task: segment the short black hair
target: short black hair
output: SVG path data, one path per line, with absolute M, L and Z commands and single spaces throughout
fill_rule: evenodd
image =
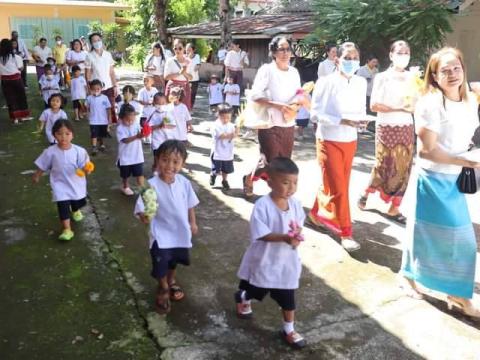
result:
M 72 122 L 67 119 L 58 119 L 54 124 L 52 128 L 52 135 L 54 136 L 56 132 L 57 132 L 63 127 L 65 127 L 73 133 L 74 132 Z
M 179 154 L 182 158 L 184 162 L 186 161 L 187 157 L 187 151 L 185 146 L 184 143 L 178 140 L 168 140 L 164 142 L 163 142 L 157 150 L 155 155 L 156 159 L 163 155 L 171 155 L 169 154 L 175 153 Z
M 45 37 L 41 37 L 39 40 L 39 42 L 43 42 L 43 41 L 47 42 L 47 39 Z
M 90 80 L 89 87 L 92 88 L 94 86 L 98 85 L 102 88 L 103 88 L 103 84 L 99 79 L 95 79 L 91 81 Z
M 131 85 L 125 85 L 122 89 L 122 94 L 125 94 L 127 92 L 132 94 L 133 95 L 137 94 L 136 93 L 134 87 Z
M 89 34 L 88 39 L 91 45 L 93 45 L 92 38 L 95 36 L 99 36 L 102 40 L 103 38 L 103 37 L 101 33 L 97 32 L 92 32 L 94 33 Z
M 337 50 L 337 46 L 336 44 L 328 43 L 330 44 L 326 44 L 325 47 L 325 51 L 327 54 L 332 50 L 330 49 L 336 48 Z
M 162 91 L 158 92 L 154 95 L 152 100 L 155 105 L 156 100 L 161 97 L 165 97 L 166 95 L 162 92 L 160 92 Z
M 72 73 L 76 72 L 77 71 L 81 71 L 81 69 L 78 65 L 74 65 L 72 68 Z
M 299 169 L 295 163 L 289 158 L 283 157 L 277 157 L 272 160 L 268 165 L 267 170 L 269 177 L 275 174 L 279 174 L 298 175 Z
M 47 57 L 46 61 L 47 59 L 47 63 L 49 61 L 53 61 L 56 65 L 56 61 L 54 57 Z
M 80 45 L 81 50 L 83 50 L 83 46 L 80 40 L 78 39 L 73 39 L 70 43 L 71 50 L 74 50 L 74 47 L 75 43 L 79 43 Z
M 51 107 L 51 103 L 52 99 L 56 97 L 60 98 L 61 102 L 61 109 L 66 103 L 66 98 L 60 93 L 56 93 L 51 95 L 50 96 L 48 99 L 48 106 Z
M 135 108 L 131 105 L 127 103 L 122 105 L 119 111 L 119 118 L 122 119 L 128 115 L 134 113 L 135 115 Z
M 227 103 L 222 103 L 217 106 L 217 110 L 218 114 L 231 114 L 233 110 L 231 106 Z
M 45 73 L 50 70 L 52 70 L 52 66 L 51 65 L 47 63 L 47 64 L 44 65 L 44 73 Z
M 358 46 L 355 43 L 346 41 L 348 42 L 346 42 L 342 43 L 337 49 L 337 55 L 339 58 L 342 57 L 343 53 L 344 53 L 353 49 L 356 50 L 360 57 L 360 50 Z

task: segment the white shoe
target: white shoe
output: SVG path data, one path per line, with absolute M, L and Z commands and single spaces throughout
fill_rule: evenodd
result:
M 25 117 L 20 120 L 22 121 L 29 121 L 33 120 L 33 117 L 29 116 L 30 117 Z
M 344 249 L 348 252 L 353 252 L 358 250 L 361 248 L 360 244 L 351 238 L 342 238 L 341 240 L 341 244 Z
M 122 188 L 122 190 L 123 194 L 127 196 L 131 196 L 135 194 L 134 193 L 131 188 L 127 187 L 128 188 Z

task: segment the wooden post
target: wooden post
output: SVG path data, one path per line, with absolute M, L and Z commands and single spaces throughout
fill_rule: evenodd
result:
M 169 0 L 155 0 L 155 23 L 157 31 L 157 35 L 160 40 L 164 46 L 168 47 L 172 46 L 170 45 L 168 40 L 166 16 L 167 14 L 167 8 Z
M 220 19 L 221 35 L 221 42 L 220 46 L 226 49 L 229 43 L 231 42 L 232 38 L 230 20 L 230 7 L 229 0 L 219 0 Z

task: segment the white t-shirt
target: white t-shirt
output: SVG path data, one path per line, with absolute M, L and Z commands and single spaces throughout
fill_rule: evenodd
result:
M 218 58 L 220 62 L 225 60 L 227 54 L 227 50 L 223 48 L 220 48 L 217 53 Z
M 176 125 L 175 132 L 175 139 L 182 141 L 188 140 L 187 133 L 187 122 L 191 122 L 191 116 L 186 105 L 182 103 L 177 104 L 179 105 L 174 105 L 173 110 L 173 114 L 175 121 Z
M 118 146 L 118 162 L 120 166 L 133 165 L 137 164 L 144 163 L 144 156 L 142 146 L 142 140 L 139 138 L 127 143 L 122 142 L 122 140 L 136 135 L 141 131 L 141 126 L 137 123 L 127 126 L 121 123 L 117 125 L 116 133 L 119 145 Z
M 182 64 L 180 64 L 176 58 L 177 57 L 171 57 L 166 60 L 164 71 L 164 75 L 165 79 L 168 75 L 175 74 L 176 74 L 173 80 L 182 81 L 188 81 L 188 79 L 183 75 L 177 73 L 180 73 L 182 69 Z M 185 58 L 185 62 L 187 63 L 187 72 L 190 73 L 190 60 L 187 58 Z
M 417 134 L 421 128 L 425 128 L 437 134 L 437 144 L 439 148 L 451 155 L 457 155 L 468 151 L 469 145 L 476 129 L 479 125 L 478 108 L 477 96 L 469 92 L 467 100 L 459 102 L 455 102 L 443 97 L 440 91 L 427 94 L 420 98 L 416 105 L 415 116 L 415 125 Z M 460 166 L 435 163 L 429 160 L 418 157 L 416 162 L 421 168 L 441 173 L 450 174 L 458 174 L 462 171 Z
M 142 117 L 148 117 L 153 111 L 154 110 L 153 99 L 154 95 L 159 91 L 154 87 L 153 87 L 149 90 L 144 87 L 140 89 L 137 97 L 137 100 L 145 103 L 151 104 L 149 105 L 143 105 Z
M 71 148 L 67 150 L 63 150 L 56 145 L 53 145 L 44 150 L 40 156 L 36 159 L 35 164 L 39 169 L 45 172 L 50 171 L 50 184 L 52 189 L 54 202 L 70 200 L 79 200 L 85 198 L 87 194 L 86 187 L 86 177 L 81 177 L 76 174 L 76 169 L 84 167 L 89 160 L 88 154 L 85 149 L 79 146 L 72 144 Z
M 77 77 L 79 78 L 72 78 L 71 81 L 71 94 L 72 100 L 82 100 L 86 99 L 86 89 L 87 83 L 84 77 L 82 76 Z
M 5 76 L 12 75 L 20 73 L 20 69 L 24 68 L 23 67 L 23 62 L 22 58 L 18 55 L 13 55 L 15 56 L 9 56 L 9 57 L 5 64 L 3 64 L 1 60 L 0 63 L 0 76 Z
M 331 74 L 336 71 L 336 66 L 335 62 L 327 58 L 321 62 L 320 62 L 318 67 L 317 74 L 318 78 L 319 78 L 330 75 Z
M 224 62 L 225 65 L 235 71 L 243 70 L 244 66 L 249 66 L 249 60 L 246 52 L 241 50 L 240 51 L 230 50 L 226 55 Z
M 152 188 L 156 191 L 158 207 L 156 215 L 151 221 L 149 235 L 151 248 L 155 241 L 159 249 L 179 248 L 192 248 L 191 236 L 192 237 L 190 225 L 188 219 L 188 210 L 198 205 L 199 201 L 195 193 L 189 180 L 182 175 L 176 174 L 175 181 L 171 184 L 167 184 L 157 176 L 150 178 L 148 182 Z M 137 200 L 134 212 L 135 215 L 144 212 L 144 203 L 140 195 Z
M 302 267 L 297 249 L 293 249 L 290 245 L 284 242 L 267 242 L 260 239 L 271 233 L 287 234 L 290 229 L 288 224 L 293 220 L 302 228 L 305 220 L 305 213 L 299 201 L 293 198 L 288 199 L 289 210 L 285 211 L 279 209 L 268 194 L 256 201 L 250 220 L 251 243 L 244 255 L 237 274 L 240 279 L 246 280 L 251 284 L 258 287 L 273 289 L 298 289 Z
M 82 50 L 79 52 L 73 51 L 75 50 L 71 50 L 67 52 L 66 57 L 66 61 L 78 61 L 76 62 L 84 61 L 75 65 L 80 67 L 82 75 L 84 73 L 86 57 L 87 57 L 87 52 Z M 70 71 L 72 67 L 70 65 Z
M 215 122 L 215 125 L 212 131 L 213 142 L 213 146 L 212 150 L 213 154 L 213 159 L 223 161 L 230 161 L 234 159 L 234 140 L 222 139 L 218 138 L 223 134 L 228 134 L 235 133 L 235 125 L 230 122 L 225 124 L 222 123 L 218 118 Z
M 47 58 L 49 57 L 53 57 L 52 52 L 52 50 L 47 46 L 46 45 L 43 49 L 38 45 L 33 48 L 33 54 L 34 54 L 39 57 L 40 57 L 41 61 L 36 61 L 36 66 L 41 66 L 43 67 L 47 62 Z
M 193 58 L 190 58 L 189 70 L 188 71 L 191 75 L 192 73 L 192 79 L 189 81 L 199 81 L 199 70 L 195 69 L 197 65 L 201 65 L 201 60 L 199 55 L 197 54 L 195 54 Z
M 52 80 L 48 80 L 45 74 L 40 77 L 39 83 L 41 88 L 42 97 L 45 103 L 48 103 L 48 99 L 49 99 L 51 95 L 55 94 L 60 93 L 59 79 L 58 76 L 54 75 Z
M 225 102 L 229 104 L 231 106 L 239 106 L 240 104 L 240 88 L 238 84 L 227 84 L 229 83 L 225 84 L 223 88 L 223 92 L 225 93 Z M 231 92 L 236 93 L 234 94 L 228 94 L 226 93 Z
M 220 104 L 224 102 L 223 95 L 223 86 L 222 84 L 217 82 L 216 84 L 209 84 L 207 89 L 209 96 L 209 104 L 212 105 L 216 105 Z
M 109 51 L 103 50 L 100 56 L 96 51 L 91 51 L 87 54 L 85 62 L 85 68 L 91 70 L 90 77 L 89 81 L 96 79 L 100 80 L 104 85 L 103 90 L 109 89 L 113 86 L 111 77 L 110 76 L 110 69 L 115 63 Z
M 285 71 L 279 69 L 274 61 L 270 63 L 262 65 L 258 70 L 253 83 L 249 96 L 252 100 L 264 98 L 283 103 L 289 103 L 294 100 L 296 93 L 301 87 L 300 76 L 297 69 L 291 66 Z M 270 119 L 270 123 L 274 126 L 285 127 L 290 127 L 295 125 L 295 123 L 285 121 L 281 111 L 273 108 L 268 108 L 268 114 Z
M 61 109 L 57 112 L 53 112 L 52 109 L 48 108 L 43 111 L 39 118 L 39 120 L 45 123 L 45 132 L 47 139 L 50 144 L 52 144 L 56 142 L 54 135 L 52 133 L 52 129 L 55 122 L 60 119 L 68 119 L 67 114 Z
M 152 131 L 152 149 L 155 150 L 159 148 L 161 144 L 167 140 L 171 139 L 175 139 L 176 133 L 176 128 L 158 128 Z M 164 121 L 170 125 L 176 125 L 174 120 L 173 107 L 172 110 L 162 111 L 157 110 L 150 116 L 149 121 L 149 126 L 154 126 L 163 125 Z M 169 121 L 165 121 L 166 118 Z
M 163 76 L 164 74 L 165 60 L 160 56 L 153 56 L 152 54 L 148 54 L 146 58 L 144 64 L 145 69 L 148 67 L 155 67 L 155 69 L 151 70 L 147 70 L 149 74 L 160 76 Z
M 135 100 L 131 100 L 128 104 L 134 107 L 136 116 L 135 122 L 140 123 L 140 118 L 143 111 L 143 105 L 142 105 L 138 102 Z M 116 103 L 116 109 L 117 115 L 118 115 L 123 104 L 125 104 L 125 102 L 123 101 L 119 101 L 121 102 Z
M 310 117 L 310 113 L 308 109 L 306 107 L 302 106 L 298 110 L 296 119 L 309 119 Z M 307 95 L 310 100 L 311 100 L 311 96 L 309 95 Z
M 86 103 L 88 107 L 89 113 L 89 121 L 90 125 L 108 125 L 109 122 L 107 112 L 111 107 L 108 97 L 102 94 L 98 96 L 89 95 L 87 98 Z

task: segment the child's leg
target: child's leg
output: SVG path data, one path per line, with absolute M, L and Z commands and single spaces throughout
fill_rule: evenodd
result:
M 96 147 L 97 145 L 97 139 L 96 137 L 92 137 L 91 140 L 92 147 Z
M 227 181 L 228 173 L 222 172 L 222 179 L 223 181 Z
M 291 346 L 298 349 L 303 348 L 306 344 L 305 339 L 295 331 L 294 325 L 295 313 L 295 291 L 292 289 L 273 289 L 270 291 L 270 295 L 277 303 L 282 309 L 283 323 L 283 331 L 282 336 L 285 341 Z
M 143 176 L 139 176 L 136 178 L 137 184 L 139 187 L 143 187 L 144 185 L 144 176 L 142 175 Z
M 80 120 L 79 115 L 79 108 L 76 107 L 74 110 L 75 116 L 75 120 Z
M 70 209 L 70 201 L 59 201 L 58 203 L 57 201 L 57 206 L 60 220 L 63 228 L 65 230 L 71 230 L 70 215 L 71 210 Z
M 128 177 L 124 178 L 122 176 L 122 185 L 123 189 L 125 189 L 129 187 Z

